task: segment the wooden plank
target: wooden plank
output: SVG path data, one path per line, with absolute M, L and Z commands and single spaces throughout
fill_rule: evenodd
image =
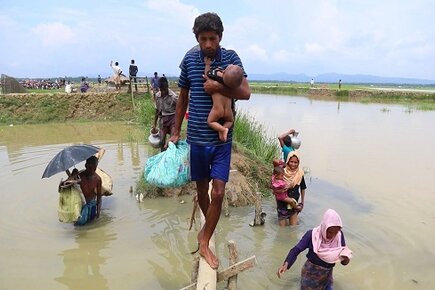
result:
M 237 263 L 238 261 L 238 253 L 237 251 L 235 242 L 233 240 L 229 240 L 231 241 L 228 241 L 229 255 L 229 265 L 231 266 Z M 228 278 L 227 287 L 228 290 L 236 290 L 237 288 L 237 275 L 235 275 L 233 276 Z
M 245 270 L 249 269 L 253 267 L 257 264 L 256 258 L 257 257 L 253 256 L 249 258 L 248 258 L 229 267 L 221 271 L 217 274 L 217 281 L 215 282 L 220 282 L 229 278 Z M 198 289 L 197 287 L 197 283 L 193 283 L 179 290 L 189 290 Z M 208 288 L 199 288 L 202 289 L 210 289 Z
M 253 256 L 249 258 L 248 258 L 233 265 L 218 273 L 217 278 L 217 282 L 219 282 L 227 279 L 245 270 L 252 268 L 257 264 L 256 258 L 257 257 Z
M 198 272 L 198 276 L 196 288 L 198 290 L 215 290 L 216 288 L 217 275 L 216 270 L 212 269 L 208 263 L 200 256 Z M 209 247 L 212 252 L 216 255 L 215 244 L 215 232 L 214 232 L 209 241 Z M 205 222 L 205 217 L 200 209 L 201 215 L 201 229 Z M 212 181 L 210 181 L 209 185 L 209 189 L 208 193 L 211 201 Z
M 192 262 L 192 266 L 191 281 L 192 283 L 196 283 L 197 279 L 198 279 L 199 261 L 199 255 L 196 255 L 193 260 Z

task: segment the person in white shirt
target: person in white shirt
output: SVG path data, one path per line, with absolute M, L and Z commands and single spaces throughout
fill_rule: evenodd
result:
M 73 92 L 72 84 L 71 84 L 69 80 L 68 82 L 65 86 L 65 93 L 69 94 Z
M 120 90 L 121 86 L 121 78 L 122 70 L 119 66 L 118 62 L 115 62 L 113 66 L 113 61 L 111 61 L 110 64 L 113 70 L 113 77 L 115 85 L 116 90 Z

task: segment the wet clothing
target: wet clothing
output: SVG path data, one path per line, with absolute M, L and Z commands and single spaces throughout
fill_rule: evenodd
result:
M 283 201 L 276 199 L 277 205 L 277 209 L 278 219 L 281 220 L 287 219 L 292 215 L 297 213 L 296 209 L 288 209 L 287 207 L 287 203 Z M 287 194 L 288 197 L 293 198 L 297 201 L 299 201 L 300 195 L 300 189 L 306 189 L 307 187 L 305 183 L 304 177 L 302 177 L 302 180 L 300 184 L 291 189 L 288 189 Z
M 275 178 L 275 175 L 272 176 L 271 185 L 272 189 L 276 199 L 282 201 L 286 198 L 287 198 L 287 190 L 284 189 L 287 187 L 287 183 L 284 180 Z
M 89 222 L 95 219 L 96 215 L 97 207 L 97 203 L 96 199 L 93 199 L 82 206 L 81 214 L 80 218 L 76 221 L 75 225 L 81 226 L 79 225 L 84 225 Z
M 187 128 L 187 143 L 205 146 L 217 146 L 230 143 L 232 142 L 232 127 L 228 133 L 228 137 L 226 142 L 221 141 L 217 132 L 208 126 L 207 120 L 213 104 L 211 96 L 204 91 L 204 80 L 203 76 L 205 68 L 204 55 L 199 47 L 195 47 L 186 53 L 180 65 L 181 72 L 179 77 L 178 86 L 190 90 L 189 103 L 189 116 Z M 233 64 L 243 67 L 241 60 L 235 51 L 219 47 L 217 50 L 217 54 L 212 64 L 213 67 L 222 67 L 224 70 L 228 65 Z
M 337 262 L 344 261 L 344 256 L 351 260 L 352 252 L 346 245 L 343 232 L 340 230 L 334 235 L 328 238 L 327 229 L 333 227 L 337 227 L 341 229 L 343 225 L 339 215 L 334 209 L 328 209 L 324 214 L 320 225 L 306 232 L 299 242 L 289 251 L 285 261 L 288 269 L 292 266 L 301 252 L 308 248 L 307 259 L 301 271 L 301 289 L 306 290 L 316 290 L 333 289 L 333 268 Z
M 333 268 L 327 268 L 317 265 L 313 263 L 308 260 L 307 259 L 302 268 L 301 273 L 301 289 L 306 290 L 316 290 L 314 289 L 323 290 L 333 290 Z
M 218 179 L 227 182 L 229 178 L 229 172 L 231 156 L 231 151 L 232 143 L 227 143 L 221 146 L 204 146 L 193 144 L 191 144 L 190 149 L 191 180 L 196 181 L 204 179 Z
M 287 257 L 285 261 L 288 263 L 288 269 L 293 265 L 297 257 L 300 253 L 306 249 L 308 249 L 308 252 L 306 256 L 308 260 L 313 263 L 320 266 L 327 268 L 331 268 L 335 266 L 335 263 L 328 263 L 320 259 L 313 249 L 312 236 L 312 230 L 308 230 L 304 235 L 295 247 L 290 250 Z M 341 231 L 341 245 L 344 246 L 346 245 L 344 235 Z
M 312 230 L 308 230 L 304 235 L 297 245 L 290 250 L 285 261 L 289 264 L 287 268 L 288 269 L 293 265 L 297 257 L 300 253 L 306 249 L 308 249 L 307 257 L 307 261 L 304 265 L 301 272 L 301 289 L 317 289 L 321 290 L 326 289 L 332 289 L 332 284 L 333 280 L 332 275 L 332 270 L 336 263 L 327 263 L 320 259 L 314 251 L 313 249 L 312 236 Z M 345 247 L 345 241 L 343 232 L 341 235 L 341 245 Z

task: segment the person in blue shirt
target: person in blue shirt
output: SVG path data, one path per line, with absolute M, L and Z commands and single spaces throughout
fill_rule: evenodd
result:
M 283 162 L 284 161 L 288 160 L 287 159 L 288 154 L 292 151 L 294 151 L 294 149 L 292 146 L 291 142 L 292 142 L 290 134 L 291 135 L 295 133 L 295 131 L 294 129 L 290 129 L 290 130 L 281 134 L 278 138 L 282 152 L 283 156 L 282 157 Z
M 225 190 L 225 186 L 229 178 L 232 141 L 232 128 L 229 129 L 226 141 L 220 140 L 218 133 L 208 126 L 207 120 L 213 105 L 211 94 L 218 93 L 232 99 L 248 100 L 251 94 L 245 72 L 241 85 L 236 88 L 230 88 L 210 78 L 205 73 L 205 57 L 213 60 L 212 67 L 219 67 L 223 69 L 232 64 L 243 68 L 243 64 L 235 51 L 226 49 L 220 46 L 223 30 L 223 25 L 219 16 L 214 13 L 206 13 L 197 17 L 194 23 L 193 32 L 199 45 L 189 50 L 183 58 L 180 67 L 181 71 L 178 83 L 180 90 L 176 111 L 175 129 L 169 141 L 175 143 L 180 139 L 181 126 L 188 106 L 189 108 L 189 115 L 187 127 L 187 141 L 190 146 L 190 162 L 191 180 L 196 182 L 198 203 L 205 217 L 205 222 L 198 235 L 199 254 L 207 261 L 211 268 L 215 269 L 219 268 L 219 260 L 209 247 L 209 241 L 215 229 L 220 217 Z M 208 194 L 210 181 L 212 181 L 211 200 Z

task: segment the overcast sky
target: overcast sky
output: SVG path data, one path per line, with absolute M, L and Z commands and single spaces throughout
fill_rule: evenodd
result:
M 82 1 L 44 0 L 40 1 L 0 0 L 0 72 L 16 77 L 96 76 L 100 73 L 103 77 L 111 75 L 110 60 L 118 61 L 123 70 L 127 71 L 131 59 L 135 59 L 141 76 L 155 71 L 171 76 L 178 76 L 180 61 L 187 50 L 197 43 L 191 29 L 195 17 L 204 12 L 217 12 L 224 22 L 223 47 L 235 49 L 241 58 L 247 74 L 286 72 L 292 74 L 303 73 L 312 76 L 331 72 L 347 74 L 367 74 L 390 77 L 418 78 L 435 80 L 435 4 L 433 0 L 309 0 L 305 1 L 297 0 L 238 0 L 205 1 L 181 0 L 126 0 Z

